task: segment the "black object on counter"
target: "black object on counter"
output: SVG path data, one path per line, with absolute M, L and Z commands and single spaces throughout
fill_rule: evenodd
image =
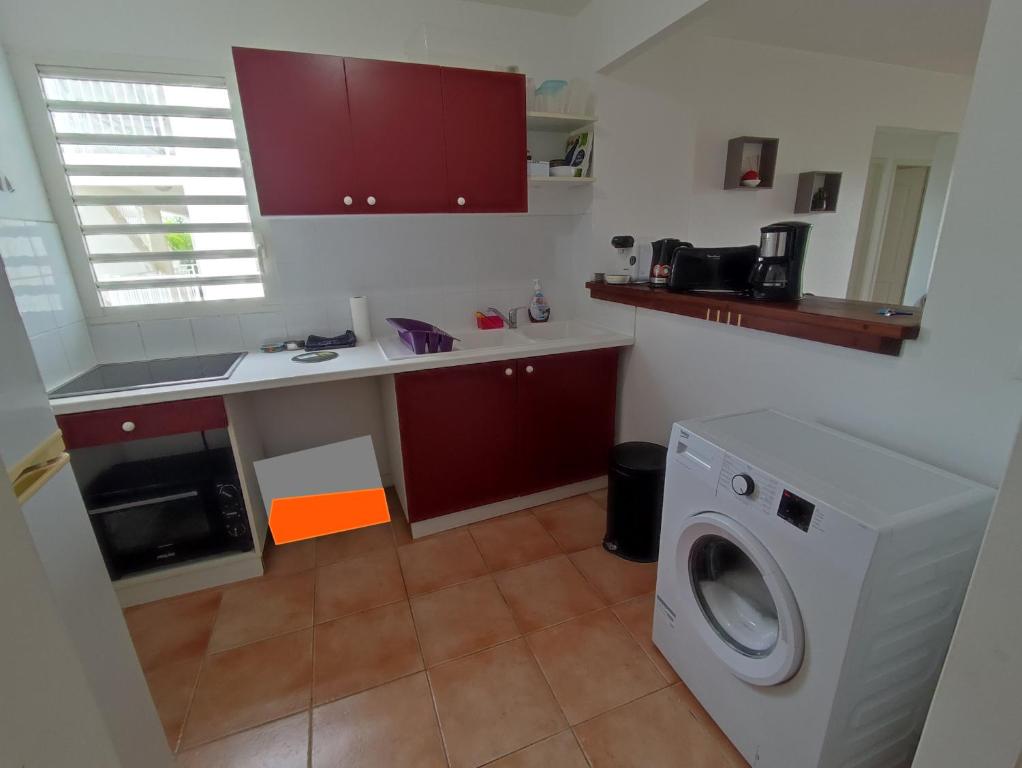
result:
M 305 347 L 306 351 L 315 351 L 339 348 L 352 347 L 356 345 L 357 341 L 353 331 L 349 330 L 338 336 L 332 337 L 324 337 L 316 335 L 309 335 L 305 343 Z
M 667 450 L 665 446 L 647 442 L 628 442 L 614 446 L 611 451 L 608 475 L 607 530 L 603 545 L 605 549 L 625 559 L 640 562 L 655 562 L 658 554 Z

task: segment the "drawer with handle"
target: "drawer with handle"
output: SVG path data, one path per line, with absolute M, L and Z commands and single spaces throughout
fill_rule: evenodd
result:
M 62 415 L 57 417 L 58 426 L 62 430 L 66 447 L 72 449 L 170 435 L 225 428 L 228 422 L 223 400 L 219 396 L 196 399 Z

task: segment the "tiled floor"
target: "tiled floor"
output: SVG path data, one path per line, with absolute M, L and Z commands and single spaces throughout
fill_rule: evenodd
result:
M 744 768 L 744 762 L 651 643 L 655 565 L 633 564 L 605 553 L 600 545 L 606 496 L 597 492 L 414 541 L 399 515 L 392 524 L 267 550 L 265 577 L 128 609 L 125 614 L 170 744 L 186 768 L 365 768 L 372 767 L 611 768 Z

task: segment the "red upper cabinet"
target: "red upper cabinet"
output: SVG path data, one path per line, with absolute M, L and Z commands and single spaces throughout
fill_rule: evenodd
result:
M 443 68 L 443 114 L 447 164 L 447 192 L 449 209 L 456 212 L 526 212 L 528 208 L 526 169 L 527 153 L 525 110 L 525 77 L 519 74 L 448 68 Z
M 359 202 L 370 213 L 415 213 L 440 211 L 445 208 L 446 168 L 444 149 L 441 69 L 435 66 L 349 58 L 345 60 L 348 105 L 350 109 Z
M 614 348 L 561 355 L 545 356 L 518 360 L 518 400 L 522 477 L 521 493 L 527 494 L 584 480 L 606 474 L 610 451 L 614 438 L 618 350 Z
M 344 199 L 355 195 L 353 147 L 343 61 L 340 57 L 244 48 L 233 48 L 234 60 L 260 209 L 264 216 L 350 213 Z
M 516 422 L 516 375 L 514 361 L 490 363 L 398 374 L 395 381 L 409 520 L 414 522 L 516 496 L 518 485 Z
M 234 48 L 234 59 L 257 192 L 263 216 L 363 213 L 518 212 L 527 211 L 525 107 L 524 77 L 517 74 L 447 68 L 437 66 L 244 48 Z

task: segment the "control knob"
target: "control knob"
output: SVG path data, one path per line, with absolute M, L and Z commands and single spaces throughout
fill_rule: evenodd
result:
M 755 484 L 753 478 L 748 474 L 744 473 L 740 473 L 733 476 L 731 482 L 732 491 L 739 496 L 748 496 L 752 494 L 755 488 Z

